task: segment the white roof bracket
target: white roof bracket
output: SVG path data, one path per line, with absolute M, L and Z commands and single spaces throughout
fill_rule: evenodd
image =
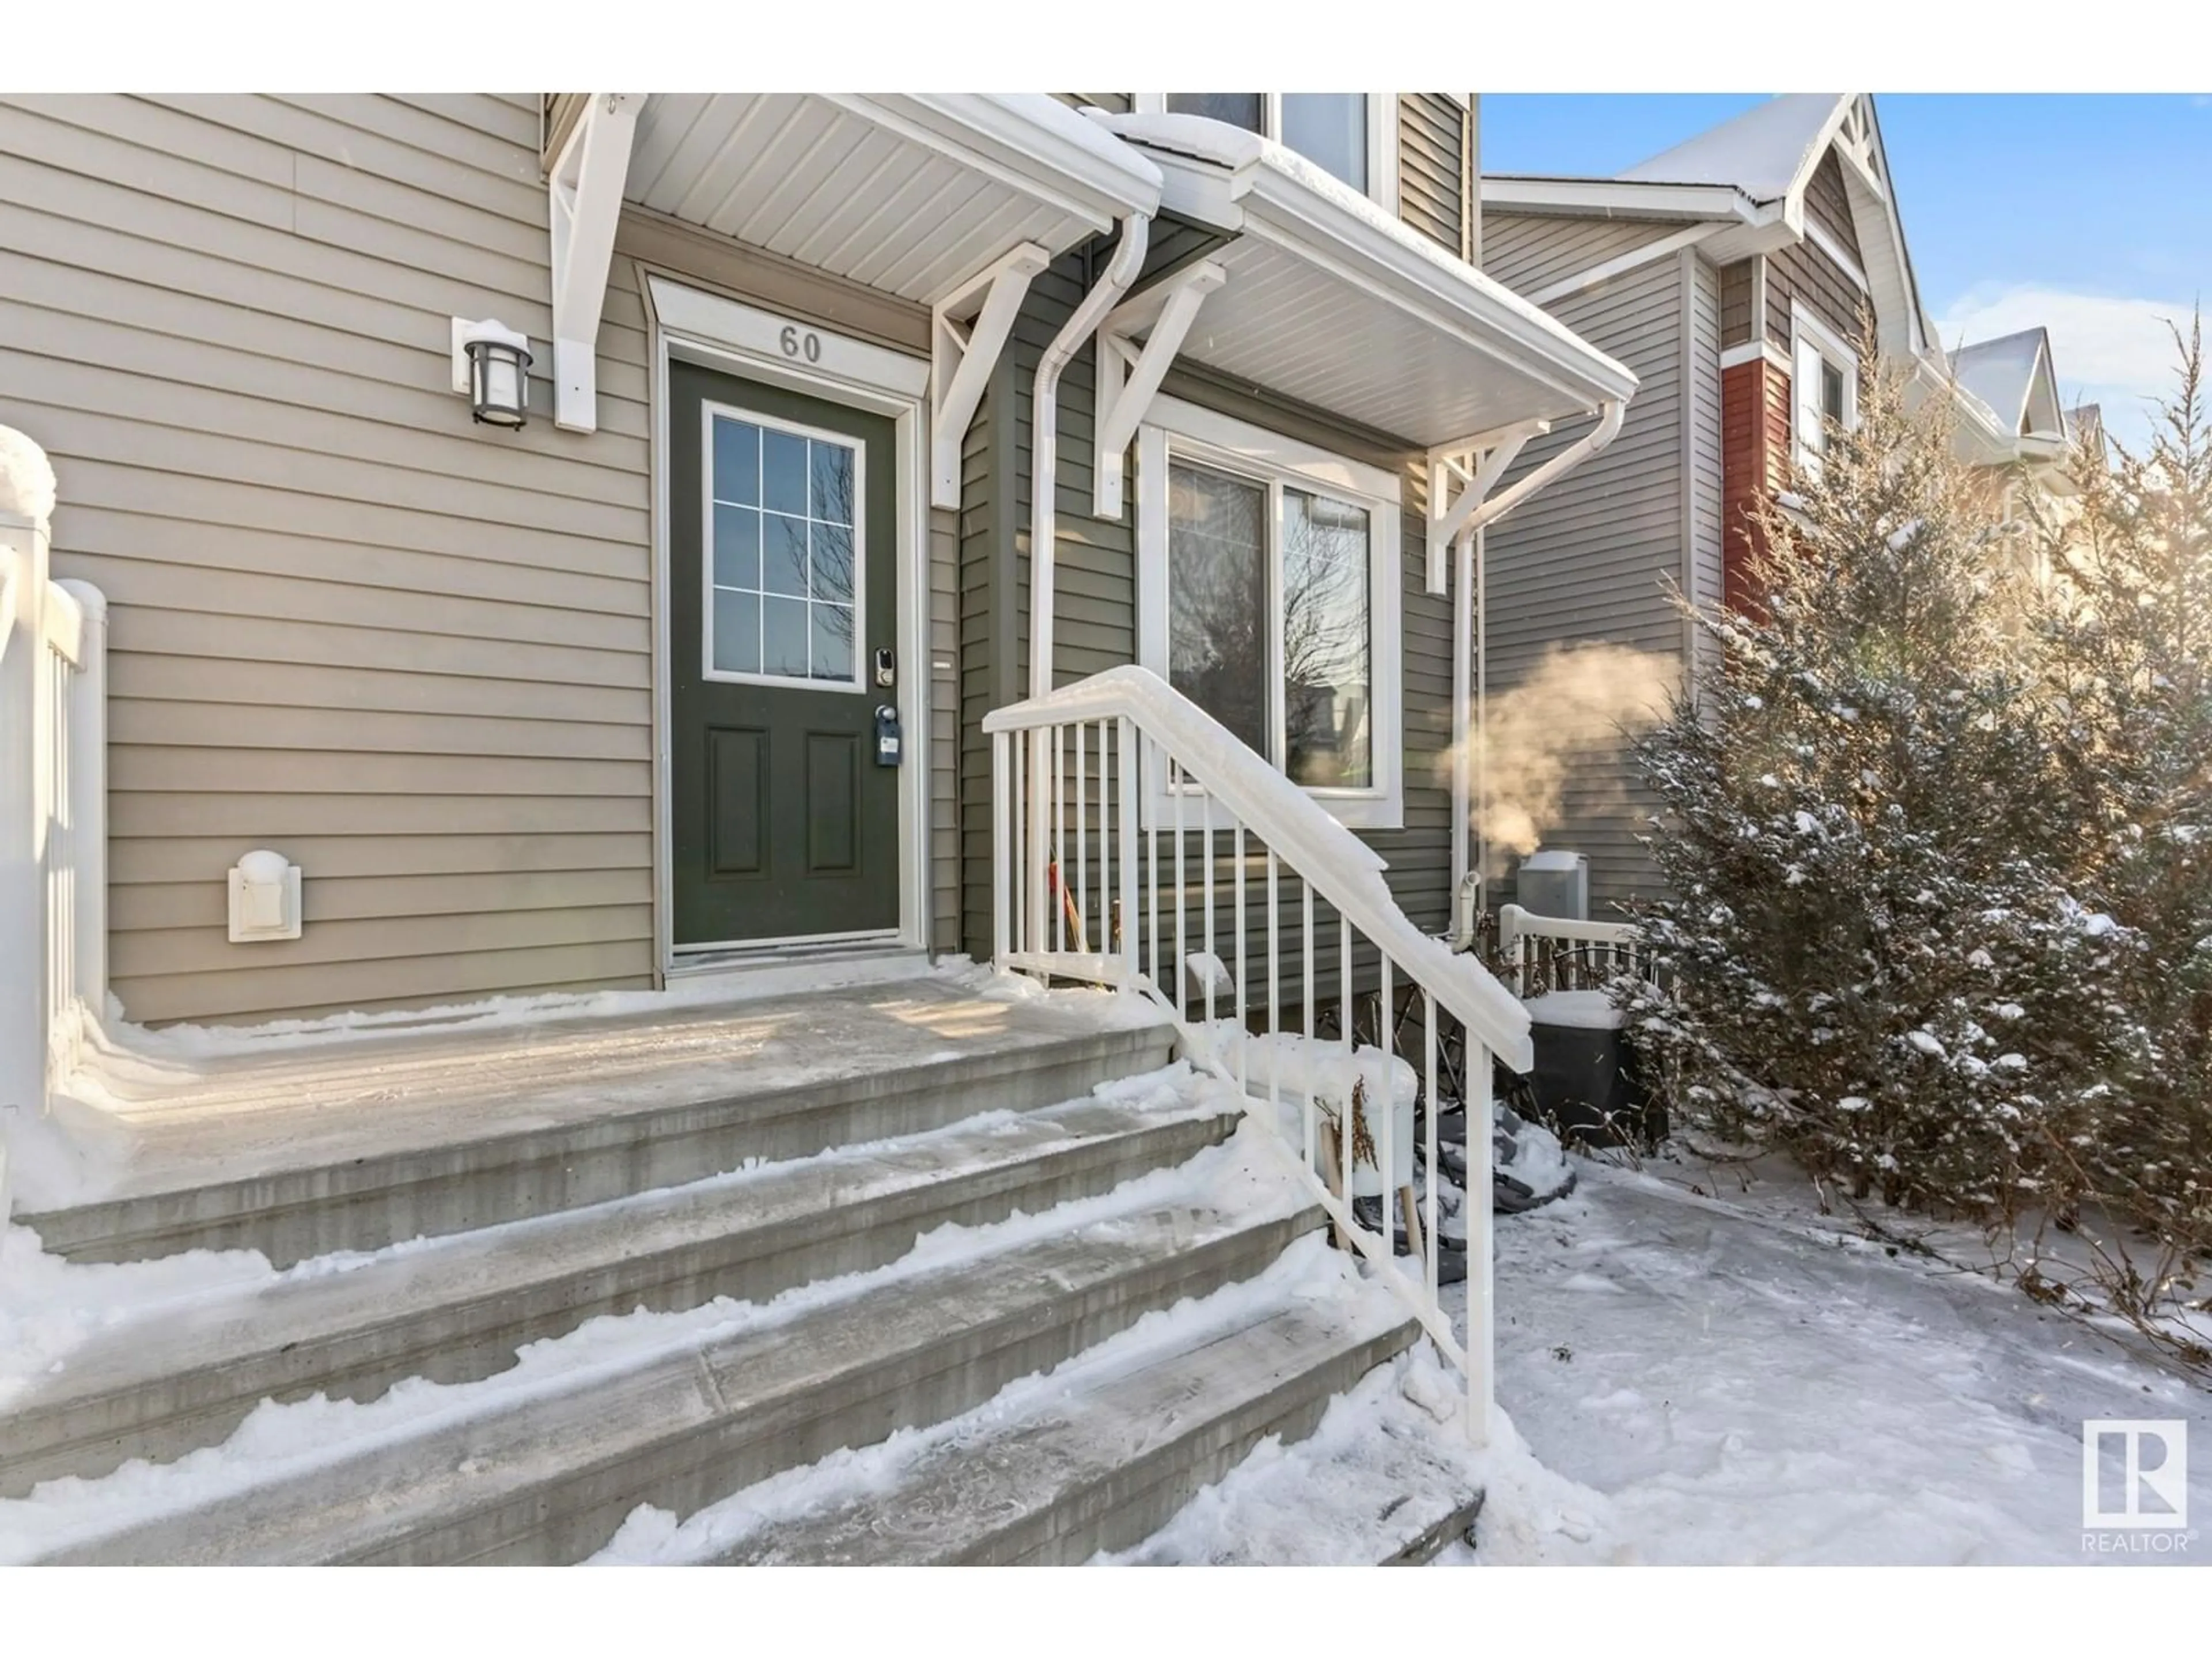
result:
M 1550 432 L 1550 422 L 1533 418 L 1448 443 L 1429 451 L 1429 471 L 1426 586 L 1431 595 L 1445 592 L 1446 554 L 1453 540 L 1465 530 L 1477 510 L 1528 441 Z
M 1033 242 L 1021 243 L 932 307 L 931 422 L 931 503 L 934 507 L 957 508 L 961 500 L 960 460 L 963 441 L 981 398 L 985 385 L 1010 335 L 1030 283 L 1050 263 L 1047 250 Z
M 1204 259 L 1181 270 L 1117 307 L 1098 327 L 1095 418 L 1094 517 L 1118 520 L 1123 511 L 1125 457 L 1136 430 L 1188 331 L 1206 296 L 1224 285 L 1227 273 L 1217 262 Z M 1141 349 L 1133 341 L 1139 332 L 1146 336 Z
M 596 430 L 596 344 L 635 125 L 643 94 L 592 94 L 550 175 L 555 423 L 562 429 L 587 433 Z

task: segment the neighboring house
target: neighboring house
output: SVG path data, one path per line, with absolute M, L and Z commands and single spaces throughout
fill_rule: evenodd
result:
M 884 1274 L 757 1340 L 646 1361 L 611 1409 L 586 1377 L 560 1407 L 493 1404 L 480 1430 L 419 1425 L 404 1516 L 388 1501 L 389 1456 L 353 1446 L 360 1505 L 314 1480 L 106 1552 L 315 1559 L 573 1559 L 647 1500 L 682 1511 L 826 1451 L 953 1416 L 1157 1310 L 1253 1278 L 1328 1220 L 1384 1270 L 1322 1308 L 1268 1291 L 1154 1374 L 1108 1370 L 1098 1422 L 1137 1441 L 1031 1468 L 1057 1533 L 961 1543 L 969 1559 L 1077 1558 L 1164 1513 L 1264 1434 L 1309 1427 L 1332 1394 L 1426 1331 L 1467 1376 L 1479 1437 L 1491 1388 L 1486 1206 L 1470 1204 L 1463 1336 L 1443 1304 L 1434 1146 L 1415 1206 L 1411 1091 L 1269 1057 L 1265 1087 L 1212 1016 L 1343 1044 L 1381 1006 L 1405 1014 L 1437 1131 L 1440 1057 L 1484 1126 L 1493 1056 L 1527 1069 L 1528 1014 L 1474 958 L 1442 946 L 1465 859 L 1475 537 L 1613 438 L 1637 376 L 1475 266 L 1477 101 L 1463 94 L 562 94 L 0 100 L 0 422 L 45 449 L 0 448 L 0 1129 L 26 1157 L 18 1209 L 52 1250 L 101 1261 L 252 1245 L 277 1263 L 428 1237 L 405 1261 L 247 1291 L 202 1344 L 134 1346 L 113 1374 L 75 1366 L 0 1424 L 0 1492 L 210 1443 L 265 1391 L 378 1391 L 422 1369 L 477 1379 L 586 1317 Z M 1135 985 L 1154 999 L 1043 1002 L 924 969 L 957 952 L 1048 978 Z M 326 1021 L 317 1041 L 122 1030 L 128 1023 L 234 1024 L 388 1010 L 397 1036 Z M 905 1259 L 920 1233 L 1024 1213 L 1036 1225 L 950 1263 Z M 1203 1164 L 1258 1092 L 1306 1109 L 1253 1115 L 1293 1156 Z M 412 1011 L 539 993 L 637 993 L 504 1008 L 461 1031 L 404 1030 Z M 1507 489 L 1499 475 L 1540 426 L 1572 441 Z M 1470 1190 L 1489 1192 L 1491 1135 L 1468 1146 Z M 765 985 L 804 994 L 751 1012 L 732 1000 Z M 110 1165 L 81 1127 L 137 1137 Z M 143 1400 L 217 1401 L 154 1419 Z M 1393 1271 L 1393 1234 L 1426 1240 Z
M 1952 398 L 1960 453 L 2007 483 L 2026 469 L 2054 486 L 2065 442 L 2046 337 L 2039 330 L 1945 356 L 1919 296 L 1871 94 L 1781 95 L 1611 178 L 1490 175 L 1482 179 L 1485 270 L 1632 368 L 1643 383 L 1617 442 L 1486 538 L 1485 689 L 1492 697 L 1527 681 L 1554 648 L 1600 640 L 1656 655 L 1667 682 L 1681 684 L 1698 637 L 1676 608 L 1669 586 L 1699 605 L 1745 602 L 1755 528 L 1749 510 L 1783 490 L 1792 465 L 1816 465 L 1826 422 L 1854 422 L 1863 320 L 1886 362 L 1906 375 L 1908 399 Z M 1592 915 L 1607 915 L 1656 880 L 1639 837 L 1655 805 L 1609 714 L 1559 734 L 1571 753 L 1559 813 L 1544 830 L 1545 845 L 1588 856 Z M 1510 857 L 1493 850 L 1490 869 L 1510 880 Z

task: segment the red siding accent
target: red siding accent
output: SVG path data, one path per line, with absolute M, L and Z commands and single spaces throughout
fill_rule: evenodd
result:
M 1724 368 L 1722 376 L 1723 554 L 1723 599 L 1733 609 L 1749 611 L 1759 602 L 1749 569 L 1754 550 L 1764 546 L 1753 513 L 1760 501 L 1770 500 L 1784 486 L 1789 449 L 1790 377 L 1761 357 Z

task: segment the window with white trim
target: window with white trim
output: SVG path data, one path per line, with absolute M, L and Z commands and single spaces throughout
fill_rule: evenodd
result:
M 1833 427 L 1849 430 L 1857 425 L 1857 356 L 1841 338 L 1800 305 L 1791 306 L 1793 439 L 1793 454 L 1798 466 L 1816 476 Z
M 1395 132 L 1390 118 L 1397 104 L 1394 94 L 1338 93 L 1253 93 L 1246 94 L 1138 94 L 1132 96 L 1136 108 L 1201 116 L 1275 139 L 1367 197 L 1386 206 L 1394 206 Z
M 1163 677 L 1349 825 L 1396 828 L 1402 820 L 1398 597 L 1402 487 L 1397 477 L 1171 398 L 1158 398 L 1138 440 L 1139 661 Z

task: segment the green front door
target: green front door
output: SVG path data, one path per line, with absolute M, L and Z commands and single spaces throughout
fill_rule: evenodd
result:
M 896 614 L 894 427 L 890 419 L 679 362 L 671 367 L 672 838 L 674 941 L 678 950 L 895 932 L 899 923 L 897 769 L 878 760 L 878 706 L 895 705 Z

